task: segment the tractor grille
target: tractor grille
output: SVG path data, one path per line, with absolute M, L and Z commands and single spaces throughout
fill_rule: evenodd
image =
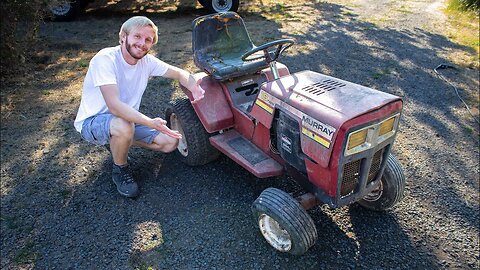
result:
M 345 164 L 343 171 L 343 177 L 341 187 L 341 197 L 345 196 L 355 191 L 355 189 L 359 182 L 361 170 L 361 159 L 354 161 Z M 372 182 L 376 177 L 378 172 L 379 172 L 383 154 L 384 149 L 381 149 L 374 154 L 370 169 L 369 168 L 367 183 Z
M 330 91 L 338 88 L 346 86 L 346 84 L 341 82 L 329 79 L 327 79 L 320 82 L 315 83 L 302 88 L 303 91 L 319 96 L 327 91 Z
M 379 172 L 381 164 L 383 153 L 383 149 L 380 149 L 382 150 L 377 151 L 374 156 L 372 162 L 369 172 L 369 174 L 367 183 L 369 183 L 373 181 L 376 177 L 378 172 Z
M 358 183 L 360 174 L 360 170 L 361 160 L 357 160 L 352 162 L 348 163 L 344 166 L 343 176 L 341 188 L 341 196 L 345 196 L 347 195 L 354 190 Z

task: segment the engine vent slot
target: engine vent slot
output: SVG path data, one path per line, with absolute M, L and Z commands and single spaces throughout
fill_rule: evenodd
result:
M 302 88 L 303 91 L 316 95 L 320 95 L 328 91 L 329 91 L 346 86 L 346 84 L 341 82 L 329 79 L 328 79 L 309 85 Z

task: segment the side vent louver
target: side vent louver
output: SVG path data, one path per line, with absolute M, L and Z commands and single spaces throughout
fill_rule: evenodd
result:
M 329 79 L 325 79 L 327 80 L 324 80 L 302 88 L 303 91 L 316 95 L 320 95 L 326 92 L 326 91 L 330 91 L 339 88 L 346 86 L 346 84 L 341 82 Z

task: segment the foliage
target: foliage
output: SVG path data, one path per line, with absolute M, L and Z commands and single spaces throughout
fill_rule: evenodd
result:
M 47 7 L 59 3 L 60 0 L 33 0 L 29 1 L 19 0 L 3 0 L 0 4 L 1 23 L 0 26 L 1 34 L 0 36 L 1 40 L 0 51 L 1 55 L 0 60 L 0 65 L 2 72 L 2 76 L 9 72 L 14 72 L 16 68 L 23 67 L 33 52 L 33 48 L 36 40 L 40 25 L 43 21 L 46 14 Z
M 449 4 L 446 10 L 451 28 L 450 27 L 447 33 L 448 37 L 462 45 L 472 48 L 475 52 L 474 54 L 462 57 L 458 55 L 454 57 L 459 65 L 478 69 L 480 64 L 478 58 L 480 54 L 479 19 L 480 14 L 479 13 L 478 4 L 480 0 L 476 0 L 477 6 L 476 10 L 465 10 L 466 6 L 459 6 L 461 0 L 450 0 Z
M 478 12 L 480 8 L 480 0 L 451 0 L 449 3 L 449 8 L 451 8 L 459 10 L 469 10 Z

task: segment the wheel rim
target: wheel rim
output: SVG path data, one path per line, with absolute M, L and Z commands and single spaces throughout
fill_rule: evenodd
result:
M 282 252 L 286 252 L 290 250 L 292 246 L 292 241 L 290 236 L 288 232 L 281 227 L 279 223 L 269 216 L 263 213 L 259 218 L 259 224 L 260 230 L 262 234 L 266 240 L 271 246 L 277 250 Z
M 382 196 L 383 192 L 383 184 L 381 180 L 380 183 L 380 184 L 363 198 L 363 200 L 372 202 L 375 201 L 376 201 Z
M 181 155 L 185 157 L 189 156 L 188 155 L 188 148 L 186 138 L 182 127 L 178 118 L 175 113 L 172 113 L 170 116 L 171 129 L 176 130 L 181 133 L 182 137 L 179 141 L 177 148 Z
M 218 12 L 222 12 L 229 11 L 232 7 L 232 0 L 213 0 L 212 2 L 212 6 L 214 10 Z
M 67 14 L 72 8 L 71 3 L 68 2 L 51 8 L 52 13 L 57 16 L 63 16 Z

